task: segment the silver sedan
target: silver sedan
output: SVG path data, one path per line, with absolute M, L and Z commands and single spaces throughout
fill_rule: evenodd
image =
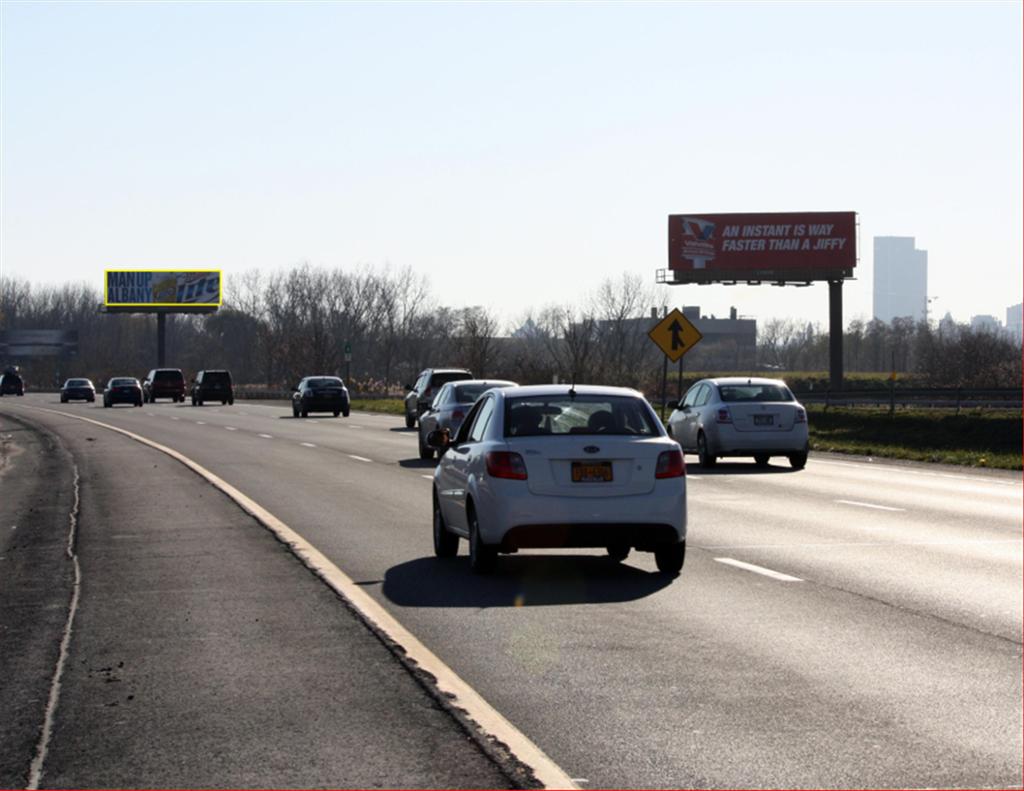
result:
M 669 433 L 685 451 L 697 453 L 702 467 L 712 467 L 720 456 L 752 456 L 760 467 L 767 465 L 771 456 L 785 455 L 794 469 L 802 469 L 806 464 L 808 453 L 808 428 L 806 411 L 782 380 L 744 377 L 725 377 L 697 381 L 687 392 L 670 416 L 668 423 Z
M 430 406 L 419 418 L 419 455 L 421 459 L 431 459 L 436 451 L 426 443 L 426 438 L 430 432 L 439 429 L 447 429 L 454 436 L 473 403 L 485 392 L 490 389 L 517 386 L 517 383 L 506 380 L 463 380 L 450 382 L 442 386 Z

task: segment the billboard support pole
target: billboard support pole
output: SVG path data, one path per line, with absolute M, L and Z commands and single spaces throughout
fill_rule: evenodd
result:
M 165 367 L 166 333 L 166 318 L 167 314 L 162 312 L 157 314 L 157 367 L 161 368 Z
M 842 280 L 829 280 L 829 337 L 830 359 L 830 388 L 834 391 L 841 391 L 843 387 L 843 331 L 842 308 Z

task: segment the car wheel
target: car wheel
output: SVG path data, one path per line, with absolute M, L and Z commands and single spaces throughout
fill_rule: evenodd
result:
M 106 401 L 104 401 L 104 405 L 103 403 L 104 408 L 110 408 L 111 404 Z
M 469 543 L 470 567 L 473 572 L 480 574 L 486 574 L 493 570 L 496 564 L 497 556 L 496 547 L 484 544 L 480 535 L 479 525 L 475 510 L 469 510 Z
M 292 413 L 293 411 L 293 418 L 298 418 L 299 416 L 299 411 L 297 407 L 293 404 Z
M 59 402 L 63 404 L 68 402 L 68 399 L 65 397 L 61 397 Z
M 204 402 L 202 398 L 197 398 L 197 404 L 200 408 L 201 407 L 204 405 Z
M 197 405 L 197 401 L 194 395 L 191 399 L 191 405 L 194 407 L 198 406 Z
M 422 433 L 418 434 L 419 446 L 419 456 L 421 460 L 433 459 L 434 455 L 434 449 L 425 443 Z
M 222 400 L 222 406 L 227 405 L 227 400 Z
M 805 467 L 808 457 L 808 453 L 805 451 L 789 455 L 789 461 L 792 467 L 797 470 L 802 469 Z
M 302 409 L 300 413 L 302 418 L 307 418 L 309 413 L 307 409 Z
M 716 456 L 710 453 L 705 434 L 699 431 L 697 439 L 697 449 L 700 466 L 706 468 L 710 468 L 715 466 L 717 460 Z
M 405 424 L 407 428 L 414 428 L 416 425 L 416 420 L 415 416 L 411 416 L 407 413 L 405 416 Z
M 768 465 L 770 456 L 767 454 L 755 454 L 754 457 L 755 463 L 757 466 L 764 467 Z
M 346 407 L 346 408 L 342 410 L 342 413 L 343 417 L 348 418 L 350 414 L 350 407 Z
M 340 413 L 340 410 L 335 410 L 333 411 L 333 415 L 335 418 L 339 417 Z
M 433 540 L 435 555 L 440 558 L 448 558 L 456 556 L 458 552 L 459 536 L 449 531 L 446 526 L 436 493 L 433 499 Z
M 663 574 L 673 576 L 677 576 L 680 572 L 684 564 L 685 554 L 685 542 L 674 544 L 661 547 L 655 550 L 655 559 L 658 570 Z
M 135 406 L 140 408 L 142 407 L 142 403 L 141 400 L 135 402 Z
M 613 560 L 617 562 L 621 562 L 625 560 L 630 553 L 631 547 L 627 544 L 612 544 L 607 547 L 607 555 Z

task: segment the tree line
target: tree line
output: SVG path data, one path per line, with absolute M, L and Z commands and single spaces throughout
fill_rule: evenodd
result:
M 663 354 L 648 338 L 652 306 L 670 304 L 671 290 L 628 273 L 601 283 L 574 303 L 552 303 L 529 310 L 505 326 L 493 311 L 481 306 L 456 308 L 444 304 L 431 290 L 426 278 L 410 269 L 365 267 L 349 270 L 302 265 L 273 272 L 253 270 L 227 277 L 222 308 L 215 314 L 173 316 L 167 326 L 167 364 L 191 374 L 203 368 L 230 368 L 236 383 L 281 389 L 314 372 L 347 376 L 354 392 L 370 394 L 396 393 L 425 367 L 448 365 L 468 368 L 478 376 L 532 383 L 563 381 L 616 384 L 653 392 L 660 390 Z M 28 381 L 42 387 L 70 375 L 88 376 L 99 383 L 114 375 L 142 375 L 156 365 L 156 318 L 148 314 L 103 314 L 101 292 L 85 283 L 44 286 L 9 278 L 0 283 L 0 330 L 37 329 L 74 329 L 80 334 L 75 358 L 0 359 L 0 365 L 21 364 Z M 938 327 L 899 318 L 891 323 L 852 321 L 843 335 L 846 372 L 895 371 L 914 375 L 921 383 L 936 386 L 1009 387 L 1021 385 L 1021 346 L 1006 337 L 944 322 Z M 684 360 L 687 372 L 826 371 L 829 362 L 828 333 L 819 326 L 786 319 L 770 319 L 759 325 L 756 347 L 742 348 L 733 340 L 697 344 Z

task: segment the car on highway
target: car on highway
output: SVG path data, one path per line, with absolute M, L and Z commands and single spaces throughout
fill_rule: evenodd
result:
M 415 427 L 420 416 L 429 406 L 436 395 L 440 387 L 449 382 L 472 379 L 473 375 L 468 369 L 460 368 L 429 368 L 422 371 L 413 385 L 406 384 L 407 393 L 404 400 L 405 422 L 407 428 Z
M 175 402 L 184 402 L 186 393 L 185 377 L 180 369 L 172 368 L 160 368 L 149 371 L 142 385 L 143 389 L 144 400 L 149 403 L 154 403 L 159 398 L 169 398 Z
M 419 457 L 424 460 L 433 458 L 436 451 L 425 441 L 430 432 L 439 429 L 448 429 L 450 435 L 454 435 L 460 427 L 465 415 L 481 394 L 492 388 L 519 386 L 516 382 L 505 380 L 469 380 L 451 381 L 442 386 L 428 408 L 419 417 L 418 425 L 419 437 Z
M 69 378 L 63 385 L 60 392 L 60 399 L 61 403 L 67 403 L 72 400 L 84 400 L 90 402 L 94 402 L 96 396 L 95 387 L 91 380 L 84 378 Z
M 766 466 L 772 456 L 786 456 L 794 469 L 801 469 L 806 465 L 808 454 L 808 426 L 806 409 L 796 399 L 784 381 L 778 379 L 747 377 L 723 377 L 700 380 L 690 387 L 671 413 L 668 423 L 669 433 L 685 451 L 697 454 L 702 467 L 713 467 L 719 457 L 752 456 L 759 466 Z
M 632 549 L 653 552 L 658 570 L 675 577 L 684 564 L 686 531 L 686 473 L 683 455 L 643 396 L 633 389 L 601 386 L 540 385 L 489 389 L 480 396 L 453 437 L 445 428 L 431 432 L 427 442 L 442 453 L 433 480 L 433 536 L 435 555 L 443 558 L 457 555 L 460 538 L 468 540 L 470 568 L 484 574 L 493 568 L 499 553 L 513 553 L 522 548 L 604 547 L 612 560 L 623 561 Z
M 221 369 L 205 369 L 198 372 L 191 385 L 191 406 L 203 406 L 205 401 L 220 401 L 222 405 L 231 405 L 234 400 L 232 379 L 229 371 Z
M 336 418 L 340 414 L 347 418 L 350 413 L 350 399 L 349 392 L 342 379 L 336 376 L 321 375 L 304 377 L 293 389 L 292 398 L 293 417 L 307 417 L 310 412 L 331 412 Z
M 143 388 L 138 379 L 131 377 L 114 377 L 109 380 L 103 394 L 103 407 L 110 408 L 117 403 L 128 403 L 138 407 L 142 407 L 144 398 L 143 393 Z
M 23 396 L 25 388 L 23 378 L 17 372 L 11 371 L 5 371 L 0 377 L 0 396 L 7 395 L 12 395 Z

